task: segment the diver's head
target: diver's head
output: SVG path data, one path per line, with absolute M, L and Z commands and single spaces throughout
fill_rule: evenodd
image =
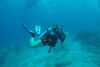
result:
M 52 31 L 56 34 L 60 34 L 62 32 L 62 28 L 63 26 L 57 24 L 52 26 Z

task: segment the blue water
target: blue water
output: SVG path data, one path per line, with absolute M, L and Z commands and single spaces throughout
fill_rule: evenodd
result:
M 65 31 L 69 32 L 72 36 L 76 35 L 79 31 L 83 30 L 100 31 L 100 1 L 98 0 L 0 0 L 0 48 L 2 48 L 4 46 L 9 45 L 13 43 L 26 43 L 30 36 L 25 32 L 21 26 L 21 24 L 24 24 L 28 27 L 34 31 L 34 26 L 38 24 L 42 27 L 42 32 L 46 30 L 50 25 L 54 24 L 58 24 L 65 25 L 64 30 Z

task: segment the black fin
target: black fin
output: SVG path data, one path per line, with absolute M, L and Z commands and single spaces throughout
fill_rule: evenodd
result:
M 23 24 L 21 24 L 22 27 L 26 30 L 27 30 L 27 27 Z
M 30 30 L 23 24 L 21 24 L 25 31 L 29 33 L 33 38 L 36 34 Z

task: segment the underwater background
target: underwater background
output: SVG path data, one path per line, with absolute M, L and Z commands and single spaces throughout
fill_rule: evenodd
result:
M 100 0 L 0 0 L 0 67 L 100 67 Z M 28 42 L 30 38 L 30 36 L 26 31 L 25 32 L 21 26 L 21 24 L 25 24 L 28 28 L 34 31 L 35 25 L 40 25 L 43 33 L 43 31 L 44 31 L 53 24 L 57 24 L 64 25 L 64 31 L 68 32 L 68 34 L 62 48 L 59 41 L 58 42 L 56 46 L 57 47 L 54 47 L 51 53 L 48 53 L 48 48 L 50 47 L 46 46 L 37 48 L 31 48 L 28 46 Z

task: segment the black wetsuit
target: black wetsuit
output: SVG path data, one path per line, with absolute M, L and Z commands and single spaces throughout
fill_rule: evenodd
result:
M 55 47 L 56 44 L 58 39 L 59 39 L 59 36 L 55 34 L 51 35 L 50 32 L 48 32 L 41 38 L 43 45 L 48 45 L 54 47 Z
M 45 33 L 47 34 L 43 34 L 45 35 L 41 38 L 43 45 L 48 45 L 54 47 L 55 47 L 56 44 L 58 39 L 60 39 L 63 43 L 65 39 L 65 36 L 67 36 L 63 33 L 60 34 L 56 33 L 51 35 L 50 32 Z
M 57 34 L 59 33 L 51 34 L 49 33 L 51 32 L 47 32 L 47 34 L 46 32 L 42 38 L 41 38 L 43 45 L 49 45 L 50 47 L 48 51 L 49 52 L 51 52 L 51 50 L 54 46 L 55 47 L 56 44 L 58 39 L 62 40 L 61 41 L 61 46 L 64 41 L 66 36 L 64 33 Z

